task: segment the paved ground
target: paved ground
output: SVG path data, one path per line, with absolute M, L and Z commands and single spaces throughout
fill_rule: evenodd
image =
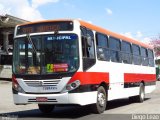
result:
M 18 106 L 14 105 L 12 95 L 11 84 L 12 86 L 11 82 L 5 81 L 0 80 L 0 119 L 7 120 L 28 119 L 56 119 L 61 119 L 65 120 L 72 119 L 87 120 L 85 119 L 92 120 L 120 120 L 144 120 L 142 119 L 149 120 L 158 120 L 156 119 L 160 120 L 160 82 L 157 82 L 157 87 L 155 91 L 151 94 L 146 95 L 146 100 L 142 103 L 132 103 L 127 100 L 129 99 L 118 100 L 114 100 L 116 101 L 109 102 L 107 110 L 102 114 L 101 115 L 97 115 L 93 114 L 88 110 L 84 107 L 75 107 L 71 106 L 63 107 L 57 107 L 53 113 L 53 114 L 44 115 L 38 110 L 37 105 L 24 105 Z

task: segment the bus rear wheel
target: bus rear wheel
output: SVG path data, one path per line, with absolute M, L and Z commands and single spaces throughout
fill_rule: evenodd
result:
M 104 112 L 106 108 L 107 98 L 106 91 L 103 86 L 100 86 L 97 91 L 97 102 L 96 103 L 91 105 L 91 107 L 92 111 L 96 114 L 99 114 Z
M 38 104 L 39 110 L 43 113 L 48 114 L 46 113 L 51 113 L 53 110 L 55 106 L 50 104 Z
M 140 88 L 139 95 L 135 97 L 137 97 L 137 102 L 143 103 L 142 102 L 144 101 L 145 97 L 145 88 L 143 83 L 140 83 Z
M 128 99 L 132 102 L 133 100 L 133 102 L 137 102 L 142 103 L 144 101 L 145 97 L 145 88 L 144 83 L 140 83 L 139 94 L 139 95 L 131 97 Z

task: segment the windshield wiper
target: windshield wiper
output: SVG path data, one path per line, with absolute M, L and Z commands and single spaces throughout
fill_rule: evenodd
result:
M 37 52 L 35 46 L 30 36 L 30 34 L 26 34 L 26 35 L 28 42 L 32 45 L 32 49 L 36 54 Z
M 33 62 L 34 62 L 34 65 L 37 65 L 37 62 L 40 63 L 40 57 L 38 56 L 38 52 L 37 52 L 35 45 L 32 40 L 30 36 L 30 34 L 26 34 L 27 40 L 28 40 L 29 44 L 33 45 L 31 47 L 32 47 L 32 52 L 33 52 Z M 28 47 L 27 51 L 28 51 L 29 47 Z M 26 65 L 29 66 L 29 65 Z M 27 54 L 28 55 L 28 54 Z M 28 63 L 27 64 L 28 64 Z

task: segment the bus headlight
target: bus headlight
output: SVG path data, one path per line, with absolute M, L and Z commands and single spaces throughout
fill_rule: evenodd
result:
M 80 86 L 80 81 L 78 80 L 75 81 L 69 84 L 67 84 L 66 89 L 66 91 L 70 91 L 75 89 Z
M 18 82 L 15 77 L 14 75 L 12 78 L 12 86 L 13 88 L 16 92 L 25 93 L 25 92 L 18 83 Z

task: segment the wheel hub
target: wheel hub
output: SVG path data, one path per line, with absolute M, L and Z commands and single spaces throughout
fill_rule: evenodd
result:
M 144 89 L 143 89 L 140 95 L 142 99 L 144 99 L 145 93 L 144 94 Z
M 105 105 L 106 99 L 104 93 L 101 93 L 101 91 L 98 95 L 98 102 L 101 107 L 103 107 Z

